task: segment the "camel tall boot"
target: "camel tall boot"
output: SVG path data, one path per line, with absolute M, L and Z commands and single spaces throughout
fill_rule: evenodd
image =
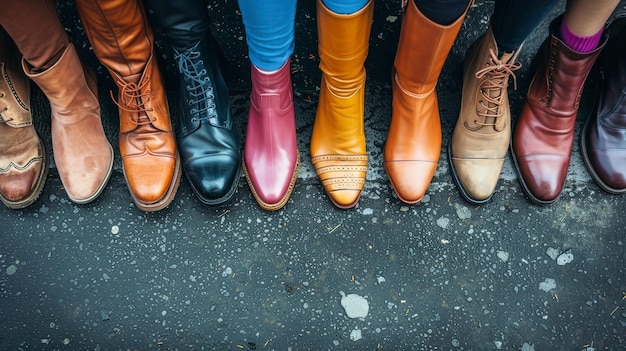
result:
M 367 162 L 364 128 L 364 95 L 366 74 L 364 64 L 369 48 L 369 39 L 373 14 L 373 0 L 356 13 L 348 15 L 338 15 L 328 9 L 318 0 L 317 5 L 317 19 L 319 42 L 320 68 L 323 74 L 317 112 L 310 145 L 311 161 L 321 182 L 334 205 L 344 209 L 354 207 L 358 201 L 365 181 Z
M 39 73 L 32 73 L 27 61 L 22 60 L 22 66 L 27 75 L 38 85 L 49 100 L 51 111 L 51 130 L 54 159 L 61 180 L 69 198 L 74 202 L 81 204 L 93 201 L 103 190 L 111 174 L 113 163 L 113 150 L 105 135 L 100 116 L 100 107 L 97 95 L 97 85 L 94 74 L 83 66 L 72 43 L 70 43 L 58 61 L 51 67 Z
M 470 203 L 479 204 L 487 202 L 491 197 L 499 178 L 509 146 L 511 131 L 511 117 L 507 90 L 510 76 L 515 80 L 514 71 L 520 68 L 521 64 L 516 61 L 520 48 L 512 52 L 499 52 L 491 27 L 489 27 L 486 33 L 469 48 L 466 55 L 464 67 L 462 98 L 460 112 L 448 149 L 449 162 L 453 176 L 463 197 Z
M 21 69 L 19 52 L 5 33 L 0 28 L 0 199 L 8 208 L 19 209 L 27 207 L 37 199 L 44 185 L 48 168 L 47 155 L 44 144 L 38 136 L 33 123 L 30 107 L 30 81 Z
M 438 164 L 442 141 L 442 135 L 436 85 L 444 63 L 463 22 L 471 3 L 465 13 L 452 24 L 445 26 L 434 23 L 420 12 L 413 1 L 408 1 L 403 20 L 398 47 L 394 64 L 393 85 L 392 120 L 383 152 L 384 166 L 392 187 L 400 200 L 410 204 L 419 202 L 427 190 Z
M 174 133 L 170 120 L 169 109 L 161 76 L 154 56 L 153 35 L 140 1 L 115 0 L 111 1 L 87 0 L 78 0 L 76 5 L 87 36 L 99 60 L 109 71 L 119 90 L 117 103 L 119 107 L 120 129 L 119 143 L 124 173 L 132 197 L 137 207 L 145 211 L 157 211 L 167 206 L 173 200 L 180 181 L 181 171 L 180 158 L 177 151 Z

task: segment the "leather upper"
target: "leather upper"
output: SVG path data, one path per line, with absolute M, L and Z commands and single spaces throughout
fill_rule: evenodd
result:
M 296 137 L 295 115 L 293 103 L 293 92 L 290 69 L 290 59 L 278 71 L 270 73 L 264 73 L 253 65 L 251 69 L 252 88 L 244 154 L 245 173 L 253 195 L 263 209 L 274 210 L 281 208 L 286 202 L 293 189 L 298 171 L 299 159 Z
M 579 53 L 571 49 L 552 33 L 546 40 L 538 52 L 539 64 L 528 91 L 527 97 L 513 132 L 512 148 L 517 168 L 525 189 L 532 201 L 543 204 L 556 201 L 564 186 L 573 144 L 575 121 L 585 80 L 604 44 L 589 53 Z M 559 18 L 552 23 L 551 29 L 553 33 Z
M 346 15 L 335 14 L 325 7 L 321 0 L 317 0 L 317 20 L 319 40 L 318 47 L 320 58 L 320 68 L 323 74 L 317 112 L 310 144 L 311 160 L 317 174 L 332 202 L 339 208 L 351 208 L 358 202 L 365 180 L 367 169 L 367 159 L 364 126 L 364 98 L 366 74 L 364 64 L 368 52 L 374 1 L 369 1 L 365 7 L 354 14 Z
M 626 39 L 626 17 L 622 17 L 612 22 L 609 28 L 611 37 L 599 61 L 600 74 L 596 108 L 591 114 L 582 137 L 583 158 L 593 177 L 604 190 L 613 193 L 621 193 L 626 192 L 626 48 L 623 44 Z
M 409 1 L 403 19 L 402 27 L 392 75 L 393 94 L 391 123 L 384 149 L 384 166 L 392 186 L 399 199 L 407 203 L 418 203 L 426 192 L 437 167 L 441 150 L 442 136 L 436 85 L 446 58 L 461 27 L 465 14 L 448 26 L 439 25 L 431 21 L 420 12 L 413 1 Z
M 175 52 L 180 75 L 179 83 L 180 103 L 177 118 L 178 144 L 184 171 L 196 196 L 205 204 L 218 204 L 228 200 L 236 189 L 241 167 L 240 139 L 233 120 L 227 87 L 219 67 L 216 53 L 217 47 L 208 32 L 204 39 L 184 52 Z
M 511 131 L 511 122 L 508 92 L 509 76 L 515 77 L 514 73 L 521 65 L 515 61 L 520 49 L 510 53 L 499 53 L 491 27 L 490 26 L 484 36 L 474 43 L 467 52 L 465 60 L 461 106 L 458 119 L 450 142 L 449 155 L 452 172 L 461 192 L 468 201 L 481 204 L 490 198 L 497 184 L 509 146 Z

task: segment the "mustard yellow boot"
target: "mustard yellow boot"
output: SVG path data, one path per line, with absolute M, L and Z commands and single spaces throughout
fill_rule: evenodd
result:
M 373 0 L 356 13 L 348 15 L 340 15 L 332 12 L 318 0 L 317 5 L 318 46 L 322 79 L 318 107 L 310 145 L 311 161 L 321 182 L 334 206 L 345 209 L 353 207 L 357 204 L 364 184 L 367 168 L 367 159 L 364 129 L 364 95 L 366 74 L 364 64 L 369 48 L 369 41 L 373 12 Z

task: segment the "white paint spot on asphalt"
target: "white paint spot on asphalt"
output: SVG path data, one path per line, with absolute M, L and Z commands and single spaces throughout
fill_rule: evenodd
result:
M 471 211 L 465 206 L 459 204 L 455 204 L 455 207 L 457 215 L 461 220 L 467 219 L 471 218 Z
M 343 291 L 340 291 L 341 297 L 341 304 L 349 318 L 364 318 L 367 316 L 369 309 L 369 305 L 366 299 L 356 294 L 350 294 L 346 295 Z
M 527 343 L 524 343 L 522 346 L 521 351 L 535 351 L 534 347 L 535 346 Z
M 360 329 L 353 329 L 350 335 L 350 340 L 355 341 L 359 340 L 362 338 L 362 334 Z
M 549 292 L 551 290 L 556 288 L 556 283 L 554 279 L 550 278 L 546 278 L 543 282 L 539 283 L 539 289 L 545 291 L 545 292 Z
M 546 254 L 553 260 L 556 260 L 560 253 L 560 251 L 554 248 L 550 247 L 546 250 Z
M 504 262 L 507 262 L 509 258 L 509 253 L 505 251 L 499 250 L 497 252 L 497 257 Z
M 448 226 L 450 221 L 448 218 L 441 216 L 443 217 L 438 218 L 436 222 L 436 224 L 440 227 L 444 229 L 447 229 Z
M 574 258 L 573 253 L 572 255 L 571 250 L 567 250 L 567 251 L 560 254 L 557 258 L 557 260 L 556 260 L 558 265 L 564 265 L 572 262 Z
M 381 283 L 385 282 L 385 278 L 381 276 L 378 276 L 377 279 L 378 283 Z
M 113 235 L 117 235 L 119 232 L 119 226 L 115 225 L 113 227 L 112 225 L 111 232 Z
M 362 213 L 364 215 L 372 215 L 373 213 L 373 209 L 369 208 L 365 208 Z
M 386 21 L 391 22 L 389 23 L 394 23 L 397 19 L 398 17 L 396 16 L 390 15 L 386 17 Z
M 11 266 L 7 267 L 6 272 L 7 275 L 12 275 L 16 273 L 17 269 L 18 268 L 14 265 L 9 265 Z

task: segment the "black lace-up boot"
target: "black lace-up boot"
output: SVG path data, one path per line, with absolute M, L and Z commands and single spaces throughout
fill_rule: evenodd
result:
M 194 192 L 202 202 L 210 205 L 225 202 L 230 198 L 237 188 L 241 165 L 240 140 L 231 115 L 229 97 L 226 85 L 218 66 L 213 40 L 208 34 L 205 38 L 190 49 L 183 52 L 175 52 L 180 74 L 180 110 L 178 116 L 178 142 L 183 164 L 183 168 Z
M 240 140 L 231 113 L 228 91 L 218 63 L 217 51 L 218 45 L 209 33 L 209 19 L 206 1 L 184 0 L 180 1 L 149 1 L 148 6 L 153 10 L 155 25 L 161 25 L 173 50 L 180 75 L 180 104 L 176 119 L 177 142 L 182 161 L 183 170 L 196 196 L 205 204 L 216 205 L 229 200 L 236 190 L 240 176 L 241 162 L 241 153 Z

